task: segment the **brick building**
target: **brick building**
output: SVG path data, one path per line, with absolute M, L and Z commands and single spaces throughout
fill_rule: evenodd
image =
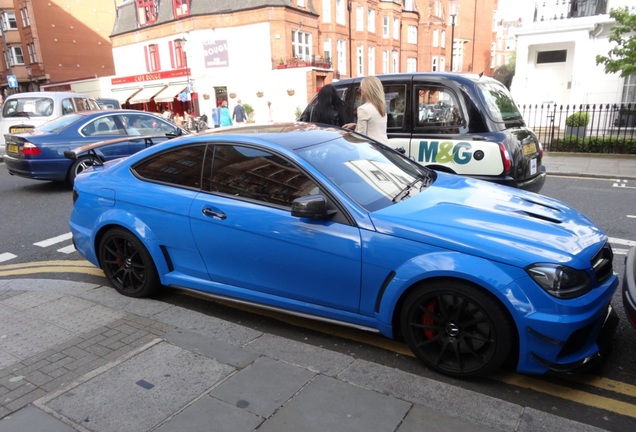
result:
M 0 83 L 3 93 L 39 90 L 41 84 L 113 75 L 115 71 L 109 37 L 115 20 L 115 3 L 111 1 L 43 0 L 0 0 L 1 32 L 3 59 L 0 63 Z M 9 88 L 7 76 L 16 76 L 18 88 Z
M 492 24 L 496 0 L 459 0 L 455 27 L 451 28 L 448 0 L 218 0 L 214 1 L 178 0 L 130 0 L 117 6 L 117 16 L 111 37 L 116 74 L 112 81 L 112 96 L 147 110 L 163 110 L 168 103 L 177 112 L 187 109 L 210 116 L 211 108 L 220 101 L 228 101 L 230 108 L 239 99 L 254 106 L 257 120 L 287 120 L 294 117 L 298 108 L 303 108 L 319 87 L 335 79 L 383 73 L 447 70 L 453 45 L 455 72 L 488 72 L 491 58 Z

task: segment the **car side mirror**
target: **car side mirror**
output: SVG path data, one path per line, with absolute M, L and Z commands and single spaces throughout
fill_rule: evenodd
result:
M 327 200 L 323 195 L 309 195 L 307 196 L 299 197 L 292 202 L 292 208 L 291 213 L 293 217 L 316 219 L 326 219 L 331 217 L 336 212 L 328 209 Z

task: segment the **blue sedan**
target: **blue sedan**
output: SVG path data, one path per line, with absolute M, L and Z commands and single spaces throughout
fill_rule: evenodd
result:
M 122 138 L 112 142 L 110 146 L 100 146 L 99 157 L 104 161 L 130 155 L 146 147 L 148 142 L 141 138 L 149 135 L 169 137 L 184 135 L 186 131 L 158 116 L 151 113 L 133 110 L 102 110 L 82 112 L 66 115 L 36 128 L 30 132 L 5 135 L 6 149 L 5 164 L 10 174 L 38 180 L 66 181 L 72 184 L 77 174 L 85 167 L 86 155 L 80 154 L 74 162 L 64 156 L 64 152 L 89 144 L 109 139 Z
M 152 146 L 133 155 L 86 170 L 76 178 L 70 224 L 76 250 L 104 272 L 110 284 L 124 296 L 148 297 L 163 289 L 182 289 L 363 329 L 403 340 L 427 367 L 450 376 L 471 377 L 489 374 L 508 364 L 525 373 L 571 372 L 583 369 L 600 359 L 618 319 L 610 303 L 618 284 L 608 238 L 591 220 L 559 201 L 528 192 L 427 169 L 395 151 L 352 131 L 302 123 L 239 127 L 174 139 Z

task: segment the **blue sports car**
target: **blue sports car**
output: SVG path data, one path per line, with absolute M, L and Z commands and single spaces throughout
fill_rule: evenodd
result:
M 75 162 L 64 156 L 64 152 L 96 142 L 117 138 L 108 146 L 101 146 L 98 155 L 104 161 L 130 155 L 146 147 L 148 142 L 141 137 L 148 136 L 160 136 L 170 138 L 189 133 L 172 123 L 152 113 L 133 110 L 102 110 L 80 112 L 63 116 L 42 125 L 29 132 L 5 135 L 6 147 L 5 163 L 10 174 L 39 180 L 66 181 L 72 184 L 76 175 L 85 167 L 86 155 L 79 153 Z
M 174 139 L 152 146 L 131 156 L 87 169 L 76 178 L 70 225 L 77 251 L 103 270 L 110 284 L 125 296 L 147 297 L 162 289 L 177 288 L 364 329 L 405 341 L 416 356 L 430 369 L 455 377 L 483 376 L 511 364 L 520 372 L 578 371 L 600 359 L 618 319 L 609 302 L 618 285 L 608 238 L 591 220 L 561 202 L 532 193 L 428 169 L 393 150 L 352 131 L 302 123 L 245 126 Z

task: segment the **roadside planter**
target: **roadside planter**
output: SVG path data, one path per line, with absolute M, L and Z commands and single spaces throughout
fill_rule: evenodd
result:
M 566 129 L 565 136 L 575 136 L 578 138 L 585 138 L 586 134 L 587 125 L 589 124 L 590 118 L 589 113 L 580 111 L 574 113 L 567 117 L 566 122 Z

